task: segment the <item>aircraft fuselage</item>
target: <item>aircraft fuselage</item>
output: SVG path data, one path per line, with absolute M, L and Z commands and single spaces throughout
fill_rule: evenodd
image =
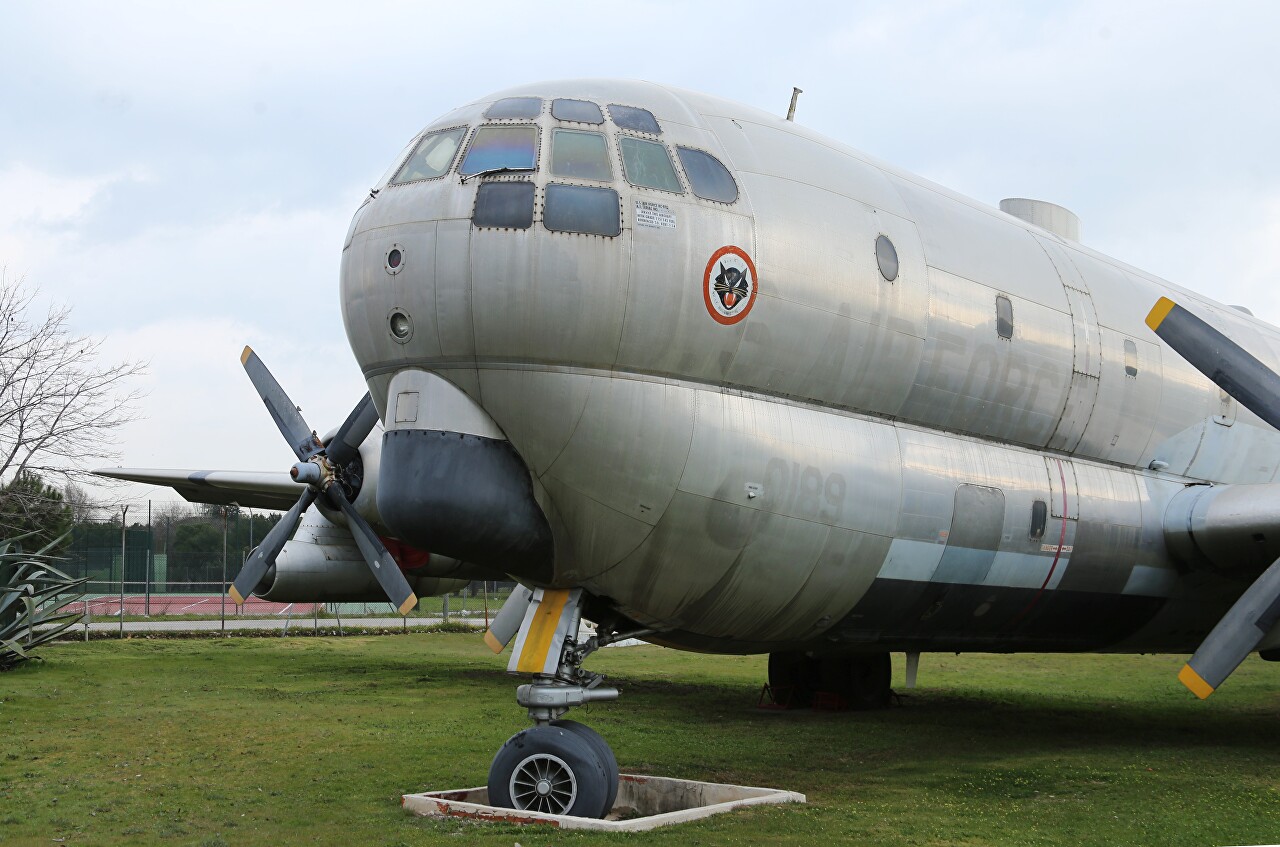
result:
M 1164 540 L 1168 502 L 1189 484 L 1272 482 L 1280 437 L 1161 344 L 1142 321 L 1156 299 L 1173 292 L 1274 368 L 1280 337 L 1274 327 L 881 163 L 804 128 L 735 103 L 640 82 L 586 80 L 525 85 L 459 108 L 428 126 L 358 211 L 342 255 L 341 296 L 346 332 L 391 437 L 397 431 L 463 433 L 481 446 L 504 441 L 522 464 L 549 533 L 545 563 L 541 549 L 512 551 L 508 572 L 543 585 L 582 587 L 657 634 L 651 640 L 701 651 L 760 652 L 819 646 L 880 650 L 1192 650 L 1248 583 L 1172 556 Z M 419 372 L 437 377 L 471 404 L 434 401 L 430 425 L 416 418 L 418 392 L 392 382 Z M 727 167 L 734 195 L 706 156 Z M 411 392 L 414 421 L 398 404 Z

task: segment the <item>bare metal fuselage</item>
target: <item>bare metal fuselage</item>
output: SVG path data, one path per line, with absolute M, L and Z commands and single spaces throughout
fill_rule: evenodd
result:
M 544 108 L 534 120 L 542 140 L 536 173 L 385 185 L 359 210 L 342 257 L 342 308 L 350 342 L 389 429 L 396 426 L 387 391 L 395 374 L 417 369 L 441 376 L 479 405 L 524 460 L 555 540 L 552 584 L 581 586 L 675 646 L 746 653 L 818 645 L 879 650 L 1191 650 L 1247 584 L 1174 558 L 1165 546 L 1165 513 L 1171 499 L 1192 482 L 1272 482 L 1280 437 L 1160 344 L 1142 320 L 1158 297 L 1171 292 L 1276 368 L 1280 337 L 1272 327 L 766 114 L 733 103 L 644 83 L 588 80 L 525 86 L 458 109 L 427 128 L 482 126 L 485 108 L 500 96 L 562 97 L 647 108 L 662 124 L 661 142 L 709 151 L 730 167 L 740 193 L 732 205 L 697 198 L 684 177 L 680 193 L 633 187 L 622 176 L 616 126 L 605 124 L 623 226 L 616 238 L 551 231 L 542 223 L 542 193 L 553 178 L 546 167 L 549 132 L 565 125 Z M 758 273 L 757 299 L 744 319 L 728 326 L 712 319 L 702 289 L 709 258 L 729 244 L 748 252 Z M 531 179 L 540 194 L 528 229 L 481 228 L 471 222 L 479 184 Z M 879 235 L 891 238 L 900 261 L 896 280 L 881 276 L 874 250 Z M 997 333 L 997 295 L 1013 306 L 1012 338 Z M 396 309 L 412 317 L 412 337 L 397 340 L 387 324 Z M 666 206 L 657 226 L 638 204 Z M 403 264 L 388 272 L 391 247 L 402 249 Z M 1036 500 L 1045 504 L 1043 528 L 1033 527 Z

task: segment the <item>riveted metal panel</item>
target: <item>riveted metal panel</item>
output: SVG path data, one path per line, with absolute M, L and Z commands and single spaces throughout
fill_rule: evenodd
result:
M 901 410 L 901 416 L 924 424 L 1037 446 L 1044 445 L 1056 427 L 1070 382 L 1071 318 L 1066 314 L 1013 296 L 1014 336 L 1010 341 L 999 337 L 996 331 L 996 290 L 930 267 L 929 335 L 915 383 Z
M 894 176 L 894 182 L 905 199 L 920 233 L 928 266 L 978 282 L 1016 297 L 1066 313 L 1065 295 L 1052 264 L 1026 225 L 1011 219 L 999 212 L 935 186 L 927 186 Z
M 1141 498 L 1135 475 L 1129 471 L 1083 463 L 1072 463 L 1076 474 L 1080 503 L 1080 517 L 1077 527 L 1072 554 L 1058 587 L 1064 590 L 1075 590 L 1120 593 L 1129 581 L 1134 565 L 1138 562 L 1142 521 Z
M 474 229 L 471 235 L 471 262 L 474 299 L 472 313 L 478 358 L 490 360 L 536 362 L 571 362 L 583 367 L 610 367 L 615 361 L 627 297 L 626 282 L 630 260 L 630 229 L 615 238 L 551 233 L 536 224 L 529 230 Z
M 895 415 L 910 388 L 912 365 L 919 360 L 925 328 L 927 295 L 923 257 L 913 223 L 825 189 L 763 175 L 746 174 L 741 177 L 757 211 L 757 268 L 765 284 L 727 379 L 732 384 L 882 414 Z M 894 282 L 883 279 L 875 260 L 875 241 L 882 234 L 892 239 L 899 253 L 899 272 Z
M 544 475 L 540 480 L 555 507 L 557 517 L 563 526 L 564 534 L 556 537 L 556 580 L 561 584 L 581 581 L 610 568 L 637 549 L 653 528 L 650 524 L 631 515 L 618 511 L 552 476 Z
M 1105 326 L 1100 332 L 1102 344 L 1102 368 L 1097 401 L 1077 451 L 1086 456 L 1132 465 L 1139 461 L 1154 428 L 1152 410 L 1158 408 L 1161 386 L 1160 347 L 1142 339 L 1131 339 Z M 1124 350 L 1124 340 L 1133 340 L 1138 352 L 1136 377 L 1127 375 Z
M 1044 457 L 1049 484 L 1049 506 L 1051 517 L 1065 518 L 1076 521 L 1079 517 L 1079 498 L 1075 467 L 1074 462 L 1054 457 Z
M 479 371 L 480 387 L 486 410 L 501 427 L 536 477 L 542 475 L 560 455 L 580 420 L 594 377 L 581 373 L 528 369 L 485 368 Z
M 910 218 L 910 212 L 887 175 L 857 152 L 826 139 L 813 143 L 819 136 L 800 125 L 778 126 L 745 117 L 726 118 L 709 115 L 705 120 L 722 144 L 735 169 L 746 174 L 769 175 L 798 184 L 823 187 L 903 218 Z
M 1001 490 L 993 487 L 964 484 L 957 487 L 955 494 L 952 521 L 946 545 L 932 578 L 934 582 L 980 583 L 985 579 L 1000 545 L 1005 521 L 1005 497 Z
M 897 520 L 896 496 L 900 471 L 894 429 L 890 425 L 753 398 L 703 391 L 698 396 L 694 435 L 679 489 L 744 505 L 748 508 L 881 535 L 893 535 Z M 879 491 L 877 498 L 858 498 L 857 491 Z
M 583 409 L 572 434 L 561 453 L 543 475 L 544 482 L 554 479 L 625 515 L 649 525 L 657 523 L 674 492 L 686 464 L 694 423 L 694 390 L 688 387 L 640 380 L 594 377 Z
M 708 314 L 703 292 L 704 271 L 713 254 L 723 246 L 737 246 L 754 256 L 755 246 L 751 218 L 719 208 L 664 200 L 676 213 L 677 229 L 636 226 L 634 230 L 635 247 L 625 299 L 625 321 L 616 366 L 648 373 L 678 373 L 690 379 L 718 383 L 724 381 L 742 337 L 759 313 L 761 302 L 757 302 L 743 320 L 731 325 L 721 325 Z M 757 286 L 765 290 L 771 281 L 761 278 Z
M 435 290 L 435 306 L 441 356 L 452 359 L 475 356 L 475 343 L 472 318 L 472 296 L 470 256 L 470 241 L 471 225 L 468 219 L 441 220 L 437 226 L 437 251 L 435 257 L 435 271 L 437 283 Z

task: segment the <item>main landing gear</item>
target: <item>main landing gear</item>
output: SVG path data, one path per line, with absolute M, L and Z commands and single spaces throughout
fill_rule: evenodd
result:
M 781 704 L 793 708 L 804 708 L 820 704 L 818 700 L 825 697 L 835 698 L 834 707 L 861 710 L 884 708 L 889 705 L 891 696 L 891 663 L 889 653 L 811 655 L 801 652 L 770 653 L 768 667 L 769 685 L 775 699 Z
M 590 727 L 562 717 L 572 706 L 617 699 L 618 689 L 601 685 L 604 677 L 581 669 L 584 659 L 604 645 L 649 632 L 604 632 L 582 640 L 579 635 L 583 597 L 581 590 L 534 590 L 508 600 L 525 606 L 507 671 L 514 673 L 533 673 L 533 681 L 517 688 L 517 703 L 526 708 L 535 725 L 512 736 L 500 749 L 492 762 L 487 783 L 491 805 L 544 813 L 600 818 L 608 814 L 617 798 L 619 774 L 616 758 L 606 741 Z M 509 636 L 501 632 L 502 616 L 509 613 L 505 605 L 486 639 L 500 650 Z

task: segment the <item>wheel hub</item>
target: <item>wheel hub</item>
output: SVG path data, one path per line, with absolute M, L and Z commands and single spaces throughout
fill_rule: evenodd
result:
M 513 769 L 509 784 L 511 798 L 516 808 L 551 814 L 565 814 L 573 805 L 578 793 L 577 779 L 571 767 L 561 758 L 549 753 L 538 753 L 525 758 Z

